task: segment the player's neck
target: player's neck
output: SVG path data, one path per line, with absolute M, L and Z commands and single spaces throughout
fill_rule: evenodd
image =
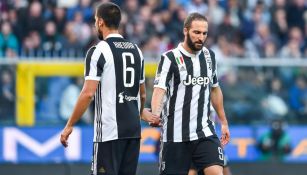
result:
M 196 51 L 194 51 L 188 46 L 187 42 L 183 42 L 181 43 L 183 48 L 189 53 L 192 54 L 196 54 Z
M 109 30 L 105 30 L 103 33 L 103 37 L 106 38 L 108 35 L 113 34 L 119 34 L 119 31 L 116 29 L 107 29 Z

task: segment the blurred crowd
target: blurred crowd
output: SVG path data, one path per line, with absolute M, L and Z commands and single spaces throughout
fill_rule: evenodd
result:
M 214 51 L 218 62 L 232 57 L 245 59 L 247 58 L 261 60 L 266 58 L 279 59 L 307 59 L 307 0 L 301 0 L 149 0 L 112 0 L 121 6 L 123 14 L 120 30 L 123 36 L 139 45 L 143 52 L 146 61 L 158 62 L 161 53 L 176 46 L 183 38 L 183 21 L 190 12 L 198 12 L 207 16 L 209 23 L 209 34 L 205 44 Z M 94 22 L 95 4 L 109 0 L 0 0 L 0 60 L 19 59 L 49 59 L 53 57 L 67 59 L 83 59 L 88 48 L 98 42 Z M 241 123 L 262 122 L 268 120 L 283 119 L 295 123 L 307 122 L 307 68 L 273 67 L 254 67 L 249 67 L 219 67 L 220 83 L 224 92 L 225 110 L 232 123 Z M 56 115 L 63 121 L 67 119 L 67 113 L 71 113 L 62 109 L 61 105 L 73 105 L 68 103 L 64 103 L 57 97 L 77 94 L 70 91 L 62 92 L 65 88 L 74 89 L 76 93 L 81 86 L 68 78 L 51 78 L 47 80 L 39 79 L 36 84 L 36 114 L 43 122 L 46 118 L 51 119 Z M 1 86 L 0 117 L 14 115 L 14 110 L 5 113 L 3 105 L 14 105 L 14 81 L 13 70 L 1 68 Z M 147 82 L 148 101 L 146 106 L 149 106 L 153 80 L 148 77 Z
M 176 45 L 183 38 L 182 29 L 184 20 L 189 12 L 198 12 L 207 16 L 209 20 L 209 36 L 207 40 L 207 45 L 215 49 L 220 60 L 230 57 L 263 58 L 279 57 L 302 58 L 307 56 L 306 42 L 307 34 L 307 2 L 302 0 L 188 0 L 113 0 L 122 7 L 123 15 L 121 29 L 121 33 L 127 38 L 138 44 L 142 49 L 146 58 L 155 60 L 159 58 L 159 54 Z M 0 37 L 0 57 L 83 57 L 87 49 L 97 42 L 94 21 L 95 4 L 109 0 L 0 0 L 0 24 L 1 28 Z

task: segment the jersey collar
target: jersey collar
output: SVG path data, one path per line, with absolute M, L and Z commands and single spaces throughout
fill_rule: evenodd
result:
M 178 45 L 178 49 L 185 55 L 189 57 L 194 57 L 198 56 L 201 52 L 201 50 L 196 52 L 196 54 L 189 53 L 189 52 L 184 49 L 182 45 L 184 43 L 179 43 Z
M 105 39 L 112 37 L 123 38 L 123 36 L 117 33 L 111 33 L 113 34 L 109 34 Z

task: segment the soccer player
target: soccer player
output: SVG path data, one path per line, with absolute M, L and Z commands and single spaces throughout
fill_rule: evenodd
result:
M 103 3 L 96 7 L 95 20 L 95 24 L 100 42 L 88 50 L 85 60 L 85 82 L 73 112 L 62 132 L 60 140 L 64 147 L 68 146 L 68 138 L 73 130 L 73 126 L 80 118 L 94 97 L 95 111 L 92 166 L 91 169 L 93 175 L 135 175 L 136 171 L 139 153 L 141 129 L 139 116 L 143 109 L 146 95 L 145 91 L 144 76 L 144 60 L 141 52 L 136 45 L 126 40 L 118 33 L 118 29 L 121 18 L 121 12 L 119 7 L 113 3 Z M 147 122 L 154 123 L 159 122 L 159 118 L 148 112 L 141 117 Z
M 204 47 L 204 43 L 207 37 L 208 31 L 208 23 L 206 17 L 198 13 L 191 13 L 185 20 L 183 29 L 184 37 L 184 41 L 176 48 L 166 52 L 161 57 L 155 79 L 152 100 L 152 114 L 162 117 L 162 142 L 160 156 L 160 174 L 163 175 L 187 175 L 192 161 L 198 171 L 202 171 L 207 175 L 223 175 L 223 169 L 224 158 L 222 146 L 229 142 L 230 136 L 228 125 L 223 105 L 223 95 L 218 83 L 217 74 L 217 69 L 215 55 L 211 50 Z M 221 142 L 216 134 L 211 120 L 209 119 L 211 102 L 218 115 L 221 125 Z

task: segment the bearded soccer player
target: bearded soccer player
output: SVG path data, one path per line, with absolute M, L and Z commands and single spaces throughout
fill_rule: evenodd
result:
M 143 109 L 145 100 L 144 67 L 144 60 L 141 52 L 136 45 L 125 39 L 118 33 L 118 29 L 121 18 L 121 12 L 119 7 L 113 3 L 103 3 L 97 6 L 95 17 L 95 24 L 100 42 L 88 50 L 85 60 L 85 82 L 73 112 L 62 132 L 60 140 L 64 147 L 68 146 L 68 138 L 73 130 L 73 126 L 80 118 L 94 97 L 95 111 L 92 166 L 91 169 L 92 175 L 135 175 L 137 166 L 140 146 L 141 129 L 139 116 Z M 142 115 L 142 119 L 150 123 L 154 123 L 159 122 L 159 118 L 146 111 L 146 115 Z
M 162 55 L 155 78 L 153 95 L 151 105 L 153 114 L 162 118 L 161 149 L 160 156 L 160 175 L 187 175 L 192 162 L 198 171 L 202 171 L 207 175 L 223 175 L 223 170 L 224 158 L 222 146 L 229 142 L 230 136 L 228 125 L 223 105 L 223 95 L 218 83 L 217 74 L 217 69 L 215 55 L 210 49 L 204 47 L 204 43 L 207 37 L 208 31 L 208 23 L 206 17 L 198 13 L 191 13 L 185 20 L 183 29 L 184 35 L 184 41 L 176 48 L 168 51 Z M 221 125 L 221 131 L 222 135 L 220 139 L 217 136 L 210 118 L 210 108 L 211 102 L 218 115 Z

